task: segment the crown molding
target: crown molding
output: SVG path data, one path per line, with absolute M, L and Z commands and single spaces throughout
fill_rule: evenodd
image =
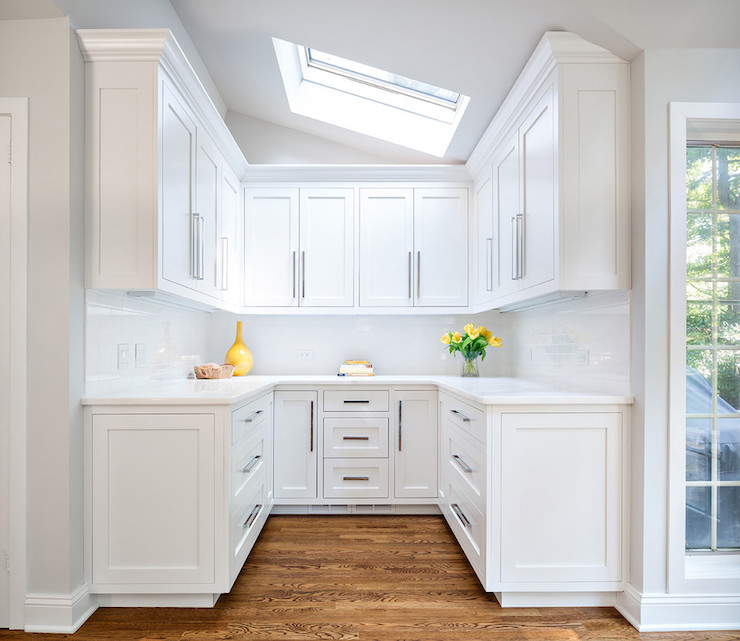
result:
M 413 181 L 418 182 L 470 182 L 471 178 L 465 165 L 374 165 L 370 164 L 358 165 L 258 165 L 250 164 L 242 180 L 247 183 L 266 182 L 291 182 L 308 181 L 339 182 L 343 181 L 360 182 L 366 181 L 401 182 Z
M 168 29 L 80 29 L 76 31 L 83 57 L 86 62 L 107 61 L 159 61 L 168 39 L 173 39 Z

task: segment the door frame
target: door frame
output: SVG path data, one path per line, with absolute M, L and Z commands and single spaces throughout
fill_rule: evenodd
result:
M 28 98 L 0 98 L 0 113 L 11 117 L 11 204 L 10 227 L 11 255 L 10 288 L 10 361 L 15 371 L 10 379 L 10 390 L 9 505 L 9 552 L 10 556 L 9 579 L 9 628 L 23 630 L 26 587 L 26 521 L 27 501 L 26 497 L 27 419 L 27 327 L 28 191 Z

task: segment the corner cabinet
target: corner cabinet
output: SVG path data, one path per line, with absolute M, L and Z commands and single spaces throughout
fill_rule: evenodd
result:
M 629 186 L 630 92 L 629 63 L 571 33 L 547 32 L 468 162 L 478 194 L 475 211 L 479 238 L 475 246 L 475 309 L 501 308 L 514 309 L 532 301 L 542 302 L 589 291 L 630 289 L 630 193 Z
M 86 63 L 86 198 L 87 242 L 86 287 L 97 289 L 160 291 L 197 303 L 237 311 L 241 302 L 238 235 L 234 219 L 240 196 L 237 177 L 245 171 L 246 161 L 168 30 L 78 30 L 78 36 Z

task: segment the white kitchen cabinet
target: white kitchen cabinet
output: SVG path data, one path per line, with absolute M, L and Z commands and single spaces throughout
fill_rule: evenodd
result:
M 276 499 L 294 499 L 317 498 L 318 429 L 318 393 L 314 391 L 275 391 L 274 446 L 274 493 Z
M 241 237 L 240 230 L 242 226 L 240 219 L 240 182 L 232 170 L 224 162 L 222 166 L 221 183 L 221 206 L 218 219 L 217 270 L 217 280 L 221 300 L 227 307 L 233 311 L 240 308 L 242 298 L 241 275 Z
M 501 582 L 506 583 L 531 582 L 619 582 L 622 578 L 622 418 L 620 413 L 504 413 L 501 418 Z
M 467 189 L 440 188 L 436 189 L 414 189 L 415 305 L 427 307 L 468 306 L 468 216 Z
M 359 225 L 360 243 L 359 272 L 360 280 L 359 303 L 361 307 L 410 307 L 414 305 L 414 208 L 413 189 L 360 189 L 360 220 Z
M 493 159 L 493 188 L 494 192 L 493 209 L 493 224 L 496 231 L 497 244 L 496 251 L 497 268 L 495 272 L 495 283 L 493 299 L 502 298 L 519 290 L 518 274 L 518 259 L 519 247 L 513 246 L 518 242 L 517 229 L 517 215 L 520 211 L 520 184 L 519 141 L 518 132 L 515 132 L 502 146 Z
M 222 168 L 225 163 L 235 175 L 243 174 L 247 162 L 168 30 L 81 30 L 77 32 L 86 65 L 86 287 L 101 289 L 158 291 L 210 306 L 221 306 L 217 264 L 219 254 L 218 225 Z M 228 274 L 237 282 L 239 273 Z
M 246 307 L 352 307 L 354 299 L 354 210 L 352 189 L 340 189 L 248 188 L 245 193 L 245 262 L 244 266 L 245 302 Z
M 437 392 L 419 391 L 396 391 L 395 396 L 397 418 L 393 446 L 395 464 L 394 495 L 398 498 L 433 498 L 437 496 L 437 449 L 438 441 L 437 418 Z
M 495 284 L 497 273 L 496 267 L 498 258 L 497 245 L 498 234 L 494 234 L 493 211 L 494 207 L 493 178 L 493 167 L 489 164 L 481 173 L 473 186 L 473 202 L 475 229 L 474 234 L 476 254 L 474 286 L 475 298 L 473 302 L 477 305 L 486 305 L 493 300 Z

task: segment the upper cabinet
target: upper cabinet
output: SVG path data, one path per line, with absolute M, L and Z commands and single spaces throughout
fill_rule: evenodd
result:
M 238 218 L 240 192 L 238 177 L 246 170 L 246 161 L 168 30 L 79 30 L 78 35 L 86 64 L 86 186 L 87 249 L 86 284 L 89 288 L 160 291 L 214 307 L 237 310 L 241 302 Z
M 494 307 L 511 308 L 578 292 L 630 289 L 629 210 L 629 64 L 612 54 L 567 32 L 546 33 L 467 165 L 475 179 L 477 237 L 474 247 L 474 308 L 479 310 Z

